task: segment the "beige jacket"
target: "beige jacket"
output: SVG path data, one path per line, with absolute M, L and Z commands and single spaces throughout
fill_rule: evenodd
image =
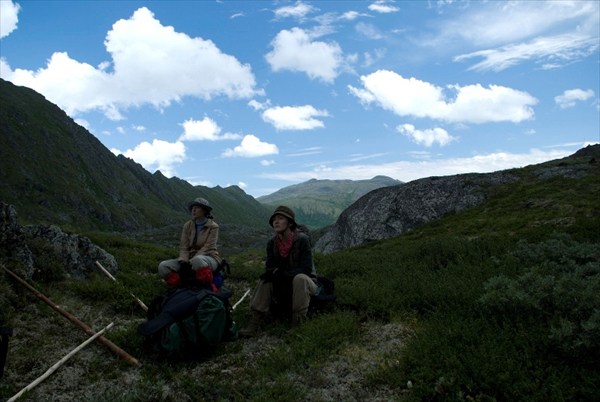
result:
M 195 231 L 195 222 L 192 220 L 187 221 L 183 226 L 180 242 L 179 260 L 188 261 L 196 255 L 207 255 L 220 262 L 219 254 L 217 250 L 217 244 L 219 232 L 219 225 L 211 219 L 208 220 L 197 237 L 196 242 L 192 244 L 194 239 Z

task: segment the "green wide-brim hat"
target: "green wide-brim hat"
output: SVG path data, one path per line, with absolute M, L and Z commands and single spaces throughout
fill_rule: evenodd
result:
M 275 216 L 276 215 L 280 215 L 284 216 L 295 226 L 297 226 L 295 219 L 295 215 L 294 211 L 290 208 L 286 206 L 278 206 L 271 216 L 269 220 L 270 227 L 271 226 L 273 226 L 273 220 Z

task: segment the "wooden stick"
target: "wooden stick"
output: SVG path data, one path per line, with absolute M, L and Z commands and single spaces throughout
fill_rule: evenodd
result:
M 115 282 L 119 283 L 115 277 L 107 270 L 97 261 L 95 261 L 96 265 L 111 279 Z M 148 307 L 138 298 L 131 292 L 129 292 L 131 296 L 135 299 L 142 309 L 146 312 L 148 312 Z
M 250 292 L 250 288 L 249 288 L 240 299 L 240 300 L 233 305 L 232 310 L 235 310 L 238 305 L 245 299 Z
M 20 284 L 24 286 L 29 290 L 37 297 L 46 303 L 56 311 L 78 326 L 90 336 L 94 335 L 95 333 L 89 326 L 57 305 L 44 295 L 38 291 L 17 275 L 5 267 L 2 268 L 17 280 Z M 117 355 L 131 364 L 136 366 L 140 365 L 139 361 L 127 353 L 109 340 L 102 336 L 98 336 L 97 341 L 107 347 Z
M 111 322 L 110 324 L 100 331 L 96 333 L 70 352 L 46 371 L 46 372 L 24 388 L 6 402 L 14 402 L 19 398 L 26 392 L 32 389 L 48 377 L 62 365 L 74 355 L 90 343 L 100 336 L 115 324 Z

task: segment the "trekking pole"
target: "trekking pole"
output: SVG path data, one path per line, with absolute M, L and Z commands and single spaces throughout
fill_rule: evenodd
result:
M 6 402 L 14 402 L 19 398 L 26 392 L 32 389 L 48 377 L 70 358 L 90 343 L 100 336 L 115 324 L 111 322 L 110 324 L 100 331 L 96 333 L 70 352 L 46 371 L 46 372 L 24 388 Z
M 28 283 L 22 279 L 17 275 L 5 267 L 1 267 L 22 285 L 32 292 L 37 297 L 43 301 L 56 311 L 78 326 L 90 336 L 96 333 L 86 324 L 54 303 L 53 301 L 38 291 Z M 125 360 L 129 363 L 135 366 L 140 366 L 139 361 L 103 336 L 98 336 L 97 341 L 107 347 L 117 355 Z
M 248 288 L 248 289 L 240 299 L 240 300 L 233 305 L 232 310 L 235 310 L 238 305 L 247 297 L 250 292 L 250 288 Z
M 120 284 L 112 274 L 107 270 L 97 261 L 95 261 L 96 265 L 111 279 L 116 283 Z M 131 292 L 129 292 L 131 296 L 135 299 L 142 309 L 146 312 L 148 312 L 148 307 L 138 298 Z

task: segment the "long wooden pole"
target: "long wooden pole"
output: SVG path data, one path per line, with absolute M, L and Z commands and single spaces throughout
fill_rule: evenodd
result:
M 81 328 L 86 333 L 91 336 L 95 334 L 92 328 L 53 302 L 47 297 L 38 291 L 17 275 L 5 267 L 2 268 L 20 283 L 20 284 L 24 286 L 29 290 L 37 297 L 46 303 L 56 311 Z M 140 365 L 139 361 L 103 336 L 98 336 L 97 341 L 110 349 L 114 353 L 129 363 L 136 366 Z
M 6 402 L 14 402 L 19 398 L 26 392 L 32 389 L 48 377 L 54 372 L 63 364 L 68 360 L 74 355 L 109 329 L 115 324 L 111 323 L 100 331 L 96 333 L 81 344 L 76 348 L 70 352 L 46 371 L 46 372 L 24 388 Z
M 107 270 L 97 261 L 95 261 L 96 265 L 112 280 L 116 283 L 119 283 L 115 277 Z M 138 298 L 131 292 L 129 292 L 131 296 L 135 299 L 142 309 L 146 312 L 148 312 L 148 307 Z

